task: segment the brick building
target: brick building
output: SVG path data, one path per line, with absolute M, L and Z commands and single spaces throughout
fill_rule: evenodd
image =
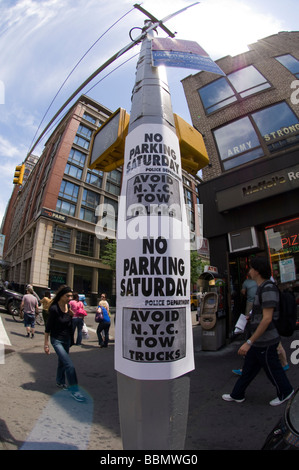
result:
M 54 291 L 62 284 L 68 284 L 76 291 L 83 293 L 94 302 L 100 292 L 106 292 L 113 306 L 115 298 L 114 274 L 109 266 L 102 261 L 102 254 L 109 240 L 116 238 L 118 203 L 122 177 L 122 168 L 116 169 L 108 173 L 88 169 L 88 155 L 91 137 L 94 131 L 112 114 L 110 110 L 83 94 L 76 102 L 50 136 L 40 157 L 27 157 L 24 183 L 21 188 L 15 187 L 11 196 L 2 225 L 2 233 L 6 236 L 5 241 L 3 261 L 3 278 L 13 283 L 22 292 L 26 284 L 31 283 L 37 292 L 43 295 L 45 289 L 49 288 Z M 199 234 L 202 230 L 198 202 L 197 184 L 199 180 L 184 172 L 183 179 L 185 201 L 188 213 L 191 232 Z
M 288 287 L 299 293 L 299 213 L 298 209 L 299 187 L 299 32 L 282 32 L 249 45 L 249 50 L 234 57 L 226 56 L 216 61 L 226 75 L 222 77 L 206 72 L 201 72 L 187 77 L 182 81 L 193 124 L 203 135 L 211 163 L 203 170 L 203 183 L 199 187 L 200 201 L 203 205 L 204 236 L 209 239 L 211 264 L 218 267 L 219 271 L 226 275 L 228 283 L 229 312 L 228 327 L 231 328 L 240 300 L 239 293 L 251 256 L 264 255 L 269 257 L 274 278 L 283 288 Z

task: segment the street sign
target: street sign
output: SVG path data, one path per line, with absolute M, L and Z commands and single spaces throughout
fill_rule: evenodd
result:
M 200 45 L 194 41 L 183 40 L 168 38 L 154 38 L 152 41 L 152 60 L 153 66 L 157 66 L 162 65 L 170 67 L 177 67 L 207 71 L 221 75 L 225 75 L 218 65 L 214 62 Z

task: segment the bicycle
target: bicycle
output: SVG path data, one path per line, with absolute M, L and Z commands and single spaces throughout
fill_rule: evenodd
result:
M 24 318 L 24 315 L 20 308 L 21 302 L 17 300 L 13 299 L 9 304 L 8 310 L 9 312 L 13 317 L 14 321 L 19 322 L 23 322 Z

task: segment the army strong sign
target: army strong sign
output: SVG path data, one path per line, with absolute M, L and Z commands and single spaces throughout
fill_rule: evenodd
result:
M 176 134 L 167 127 L 156 124 L 141 124 L 128 134 L 126 141 L 122 191 L 120 198 L 118 222 L 117 265 L 117 301 L 115 351 L 115 367 L 117 371 L 135 379 L 146 380 L 160 380 L 176 378 L 194 369 L 189 279 L 190 271 L 189 235 L 184 202 L 179 144 Z

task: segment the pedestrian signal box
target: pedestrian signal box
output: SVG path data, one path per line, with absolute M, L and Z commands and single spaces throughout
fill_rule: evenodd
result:
M 193 126 L 189 124 L 178 115 L 174 114 L 175 125 L 176 129 L 177 136 L 179 140 L 180 150 L 181 154 L 182 168 L 189 173 L 195 176 L 199 170 L 209 164 L 209 159 L 202 135 Z
M 121 166 L 124 161 L 124 157 L 125 139 L 128 133 L 128 129 L 130 116 L 123 108 L 120 108 L 112 114 L 94 134 L 91 141 L 89 156 L 89 162 L 88 167 L 91 169 L 96 169 L 109 172 Z
M 13 180 L 13 184 L 20 185 L 22 185 L 24 174 L 25 168 L 25 164 L 20 165 L 16 166 Z

